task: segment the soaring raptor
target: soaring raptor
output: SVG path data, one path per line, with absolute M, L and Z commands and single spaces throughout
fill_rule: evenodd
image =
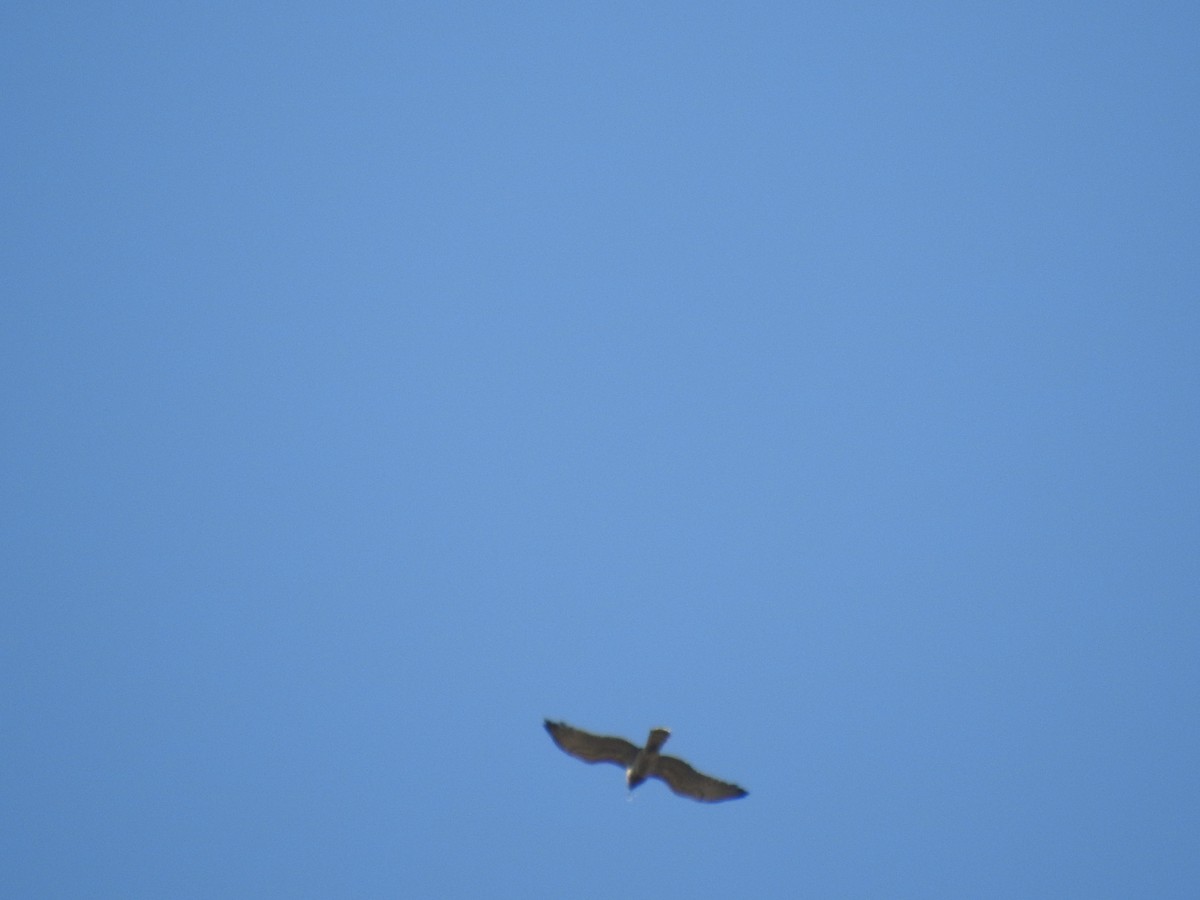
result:
M 747 791 L 734 784 L 721 781 L 698 772 L 681 759 L 660 754 L 660 750 L 670 735 L 669 729 L 661 728 L 651 730 L 645 746 L 641 748 L 623 738 L 594 735 L 560 722 L 553 722 L 547 719 L 543 725 L 555 743 L 567 753 L 588 763 L 609 762 L 625 767 L 628 787 L 631 791 L 650 777 L 661 779 L 676 794 L 704 802 L 717 802 L 746 796 Z

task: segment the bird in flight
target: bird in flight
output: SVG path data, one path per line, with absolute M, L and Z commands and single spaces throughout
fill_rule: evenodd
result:
M 560 722 L 554 722 L 547 719 L 543 725 L 557 746 L 570 755 L 589 763 L 607 762 L 625 767 L 628 787 L 632 790 L 651 777 L 660 779 L 676 794 L 704 802 L 717 802 L 746 796 L 748 792 L 735 784 L 724 782 L 698 772 L 681 759 L 660 754 L 660 749 L 671 734 L 666 728 L 652 728 L 644 747 L 640 747 L 622 738 L 596 735 Z

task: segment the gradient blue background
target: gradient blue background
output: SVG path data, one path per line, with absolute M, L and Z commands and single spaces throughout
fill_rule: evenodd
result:
M 0 642 L 0 894 L 11 897 L 1195 897 L 1200 871 L 1200 6 L 1179 3 L 188 3 L 14 4 L 0 10 L 3 465 Z M 640 739 L 652 724 L 672 727 L 671 750 L 750 789 L 749 799 L 709 808 L 649 783 L 628 802 L 619 770 L 569 760 L 542 733 L 542 716 Z

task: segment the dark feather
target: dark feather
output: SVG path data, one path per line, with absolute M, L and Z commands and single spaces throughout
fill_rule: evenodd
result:
M 588 763 L 606 762 L 628 767 L 637 755 L 639 748 L 623 738 L 597 735 L 586 732 L 563 723 L 545 720 L 544 727 L 558 746 L 567 753 Z
M 650 771 L 650 776 L 660 778 L 677 795 L 686 796 L 704 802 L 717 802 L 747 796 L 747 791 L 734 784 L 721 781 L 697 771 L 681 759 L 665 755 L 660 756 L 655 767 Z

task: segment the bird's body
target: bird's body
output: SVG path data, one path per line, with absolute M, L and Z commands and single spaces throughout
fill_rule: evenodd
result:
M 597 735 L 580 730 L 564 723 L 545 720 L 544 726 L 556 744 L 567 753 L 589 763 L 606 762 L 620 765 L 626 769 L 626 778 L 630 791 L 651 777 L 661 779 L 674 793 L 704 802 L 716 802 L 746 796 L 747 792 L 735 784 L 724 782 L 698 772 L 681 759 L 660 754 L 660 750 L 670 735 L 669 729 L 661 728 L 652 729 L 644 746 L 640 747 L 622 738 Z
M 631 790 L 645 781 L 656 769 L 661 756 L 659 751 L 670 735 L 669 729 L 661 728 L 654 728 L 650 733 L 645 746 L 638 751 L 634 759 L 628 766 L 626 772 L 627 784 Z

